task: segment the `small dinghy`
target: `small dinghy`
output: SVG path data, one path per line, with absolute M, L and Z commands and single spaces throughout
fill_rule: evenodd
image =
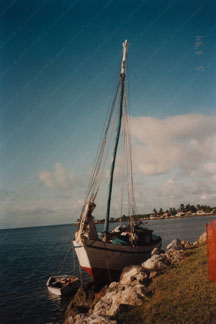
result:
M 63 275 L 59 276 L 53 276 L 49 277 L 49 278 L 46 285 L 47 285 L 49 291 L 54 294 L 57 295 L 61 296 L 62 295 L 66 295 L 76 291 L 79 287 L 80 287 L 81 283 L 80 279 L 77 277 L 73 277 L 66 275 Z

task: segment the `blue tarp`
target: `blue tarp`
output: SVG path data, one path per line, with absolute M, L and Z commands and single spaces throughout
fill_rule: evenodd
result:
M 122 237 L 118 237 L 112 240 L 113 245 L 114 244 L 129 245 L 130 245 L 129 240 L 129 236 L 120 236 Z

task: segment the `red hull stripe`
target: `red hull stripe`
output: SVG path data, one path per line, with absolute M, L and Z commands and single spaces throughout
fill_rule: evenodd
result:
M 95 281 L 103 281 L 107 282 L 115 280 L 118 280 L 120 276 L 121 271 L 119 270 L 112 270 L 108 271 L 107 269 L 100 269 L 96 268 L 92 269 L 93 268 L 82 267 L 82 269 L 86 271 Z
M 93 273 L 91 268 L 89 268 L 81 266 L 82 269 L 89 273 L 89 274 L 93 279 Z

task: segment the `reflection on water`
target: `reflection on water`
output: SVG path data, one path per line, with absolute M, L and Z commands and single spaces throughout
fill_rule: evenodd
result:
M 63 323 L 64 317 L 65 309 L 69 301 L 69 297 L 62 298 L 51 294 L 46 287 L 46 283 L 49 276 L 61 274 L 71 274 L 80 277 L 80 271 L 76 257 L 72 250 L 71 242 L 76 228 L 72 225 L 61 225 L 59 226 L 52 226 L 32 228 L 7 230 L 0 230 L 0 260 L 1 264 L 0 269 L 0 301 L 1 315 L 0 322 L 6 324 L 27 324 L 31 323 L 38 324 L 44 324 L 48 322 Z M 192 241 L 198 240 L 199 236 L 205 231 L 205 224 L 216 218 L 213 216 L 200 217 L 189 218 L 156 220 L 151 220 L 145 225 L 163 238 L 163 248 L 172 240 L 176 238 Z M 81 270 L 82 279 L 86 281 L 90 280 L 89 274 Z M 98 231 L 103 231 L 103 225 L 97 225 Z M 67 258 L 64 260 L 69 248 L 71 248 Z M 112 228 L 119 224 L 111 224 Z

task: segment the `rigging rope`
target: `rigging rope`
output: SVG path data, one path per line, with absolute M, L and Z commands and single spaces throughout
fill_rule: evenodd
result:
M 84 206 L 81 213 L 81 219 L 86 204 L 88 200 L 94 201 L 96 197 L 99 187 L 99 186 L 97 181 L 99 177 L 100 179 L 102 178 L 98 176 L 100 171 L 101 171 L 101 166 L 103 159 L 103 157 L 107 140 L 108 133 L 112 119 L 113 113 L 115 107 L 116 101 L 119 91 L 120 86 L 120 82 L 119 82 L 115 93 L 113 101 L 111 107 L 107 124 L 105 130 L 101 146 L 96 158 L 96 160 L 93 168 L 88 187 L 86 197 L 84 202 Z M 104 155 L 107 156 L 107 155 L 108 154 Z
M 69 253 L 71 249 L 71 243 L 70 245 L 67 249 L 65 256 L 63 260 L 62 265 L 59 272 L 61 274 L 64 268 L 66 260 L 67 260 Z
M 103 137 L 101 144 L 99 147 L 92 171 L 84 202 L 84 205 L 80 217 L 82 219 L 84 209 L 88 201 L 94 202 L 96 198 L 102 179 L 104 171 L 108 156 L 109 150 L 113 137 L 114 125 L 116 124 L 117 116 L 117 112 L 120 103 L 119 100 L 122 87 L 124 87 L 123 100 L 123 113 L 121 123 L 122 156 L 120 159 L 120 175 L 122 186 L 121 185 L 120 211 L 120 219 L 123 215 L 124 203 L 124 197 L 127 193 L 127 210 L 128 216 L 132 216 L 137 214 L 134 191 L 133 172 L 132 155 L 130 123 L 130 119 L 128 115 L 127 108 L 126 88 L 125 79 L 123 84 L 121 83 L 121 79 L 120 77 L 112 102 L 110 110 L 108 114 L 108 120 L 106 125 L 104 126 Z

